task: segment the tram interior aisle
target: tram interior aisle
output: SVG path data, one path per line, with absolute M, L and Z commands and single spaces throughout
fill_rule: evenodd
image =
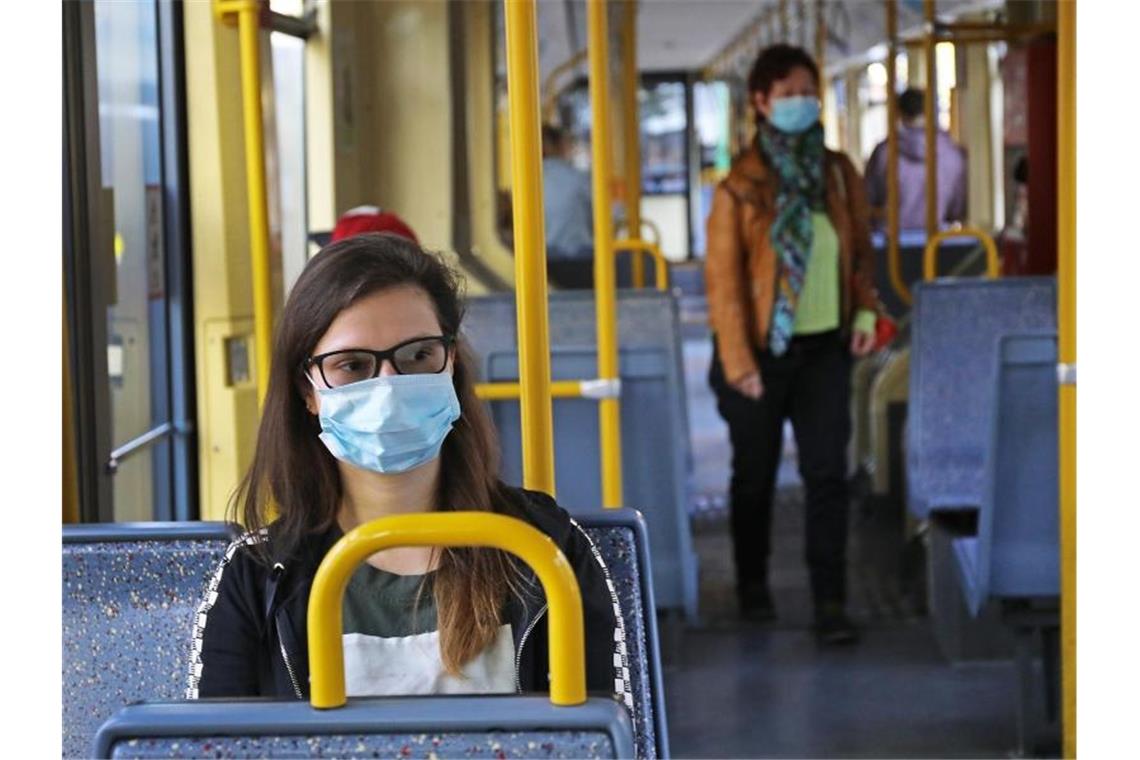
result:
M 1010 660 L 951 665 L 940 655 L 927 618 L 902 614 L 873 614 L 868 589 L 855 568 L 861 543 L 875 540 L 853 507 L 851 511 L 849 593 L 852 614 L 862 628 L 862 639 L 855 647 L 820 649 L 812 636 L 807 570 L 803 558 L 803 501 L 795 461 L 794 440 L 787 434 L 774 509 L 771 584 L 779 620 L 769 625 L 742 623 L 737 617 L 726 498 L 730 447 L 705 376 L 712 351 L 708 333 L 695 314 L 685 327 L 684 360 L 695 464 L 692 514 L 695 546 L 700 556 L 701 622 L 684 630 L 672 648 L 665 644 L 665 681 L 672 750 L 677 757 L 703 757 L 714 746 L 719 757 L 1001 757 L 1014 747 L 1015 678 Z

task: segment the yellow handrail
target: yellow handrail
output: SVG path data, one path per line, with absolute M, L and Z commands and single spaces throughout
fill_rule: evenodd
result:
M 543 118 L 548 121 L 553 119 L 561 89 L 556 90 L 554 86 L 560 76 L 576 67 L 587 58 L 587 51 L 583 49 L 577 52 L 566 61 L 552 69 L 542 83 L 540 93 L 544 95 L 543 104 Z
M 926 231 L 929 240 L 935 236 L 938 228 L 937 209 L 937 151 L 936 130 L 937 78 L 935 48 L 935 0 L 924 0 L 925 33 L 923 40 L 926 74 L 926 91 L 924 96 L 925 176 L 926 181 L 925 190 Z
M 524 487 L 554 495 L 555 489 L 550 374 L 547 286 L 541 155 L 536 9 L 534 0 L 504 0 L 508 69 L 507 74 L 511 144 L 513 227 L 515 251 L 516 301 L 519 348 L 520 405 Z
M 923 263 L 924 280 L 933 280 L 937 273 L 937 256 L 939 244 L 946 239 L 960 237 L 973 237 L 980 241 L 985 249 L 987 264 L 986 277 L 991 278 L 998 278 L 1000 274 L 1000 263 L 998 258 L 996 245 L 992 237 L 983 230 L 975 227 L 962 227 L 938 232 L 928 239 L 924 252 Z
M 905 306 L 913 304 L 913 298 L 902 274 L 899 244 L 899 168 L 898 119 L 896 74 L 897 68 L 897 0 L 885 0 L 886 31 L 888 47 L 887 64 L 887 97 L 888 119 L 886 215 L 887 221 L 887 255 L 889 279 L 892 287 Z
M 610 130 L 610 101 L 607 90 L 609 52 L 606 11 L 606 0 L 588 0 L 587 9 L 590 105 L 593 117 L 591 147 L 595 254 L 594 273 L 599 379 L 617 381 L 619 377 L 617 334 L 616 280 L 614 261 L 611 182 L 612 172 L 612 148 Z M 622 501 L 622 484 L 620 422 L 620 402 L 616 396 L 601 399 L 599 406 L 599 418 L 603 508 L 619 508 Z
M 263 402 L 268 385 L 273 321 L 268 217 L 264 151 L 264 131 L 262 119 L 259 32 L 261 2 L 257 0 L 216 0 L 215 12 L 220 21 L 232 14 L 237 16 L 240 45 L 244 137 L 248 193 L 248 206 L 253 285 L 256 381 L 259 403 Z
M 618 239 L 613 242 L 615 253 L 623 251 L 638 252 L 648 255 L 655 260 L 655 281 L 656 289 L 663 292 L 668 291 L 668 262 L 658 245 L 644 240 L 636 239 Z M 634 261 L 641 261 L 641 256 L 635 256 Z M 643 285 L 638 285 L 635 280 L 634 287 L 643 287 Z
M 1076 758 L 1076 692 L 1077 686 L 1076 647 L 1077 626 L 1076 605 L 1076 427 L 1077 405 L 1075 370 L 1077 359 L 1076 328 L 1076 208 L 1077 167 L 1076 160 L 1076 6 L 1074 2 L 1058 3 L 1057 94 L 1058 135 L 1057 187 L 1058 191 L 1058 253 L 1057 300 L 1059 336 L 1059 361 L 1062 367 L 1074 369 L 1073 376 L 1059 385 L 1059 467 L 1060 489 L 1062 715 L 1063 757 Z
M 493 382 L 476 384 L 475 388 L 476 394 L 481 400 L 507 400 L 521 398 L 521 384 L 516 382 Z M 553 381 L 549 385 L 551 398 L 574 398 L 583 396 L 583 382 L 589 381 L 573 380 Z
M 623 135 L 625 174 L 624 178 L 626 209 L 629 230 L 641 230 L 641 177 L 640 128 L 638 106 L 639 76 L 637 66 L 637 36 L 636 32 L 637 2 L 633 0 L 623 5 L 622 45 Z M 635 256 L 632 263 L 632 279 L 634 288 L 645 287 L 645 272 L 643 258 Z
M 307 614 L 311 671 L 311 705 L 323 709 L 340 707 L 346 703 L 342 633 L 342 605 L 345 588 L 355 568 L 372 554 L 395 547 L 418 546 L 459 547 L 490 547 L 512 553 L 528 564 L 539 578 L 549 605 L 550 696 L 554 705 L 581 705 L 586 699 L 583 610 L 577 580 L 565 556 L 547 535 L 518 519 L 483 511 L 396 515 L 377 519 L 353 529 L 336 543 L 321 562 L 313 582 Z

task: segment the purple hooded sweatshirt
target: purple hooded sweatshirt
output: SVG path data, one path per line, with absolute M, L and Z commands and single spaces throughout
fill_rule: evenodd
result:
M 901 126 L 899 130 L 899 229 L 925 229 L 925 128 Z M 944 131 L 940 130 L 936 132 L 937 150 L 937 213 L 940 226 L 965 219 L 967 207 L 966 162 L 965 151 Z M 887 192 L 887 140 L 876 145 L 866 166 L 865 181 L 869 203 L 872 207 L 885 208 Z

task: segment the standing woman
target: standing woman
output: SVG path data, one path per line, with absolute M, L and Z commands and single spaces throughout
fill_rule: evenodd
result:
M 438 258 L 395 234 L 362 234 L 329 245 L 308 263 L 287 299 L 276 334 L 269 380 L 253 462 L 236 495 L 235 511 L 250 532 L 229 547 L 199 607 L 190 663 L 188 698 L 268 696 L 301 699 L 309 698 L 307 608 L 314 576 L 323 557 L 343 534 L 366 522 L 389 515 L 456 510 L 480 510 L 514 517 L 535 526 L 558 545 L 576 574 L 584 610 L 587 688 L 616 696 L 632 710 L 624 627 L 610 575 L 587 534 L 547 495 L 511 487 L 498 480 L 498 446 L 488 414 L 475 395 L 473 366 L 461 335 L 461 280 Z M 535 573 L 507 553 L 487 548 L 400 547 L 378 552 L 357 569 L 346 588 L 342 625 L 348 696 L 549 691 L 546 601 Z
M 873 349 L 877 300 L 872 284 L 873 257 L 869 235 L 869 213 L 860 176 L 846 155 L 825 149 L 820 115 L 818 67 L 803 49 L 780 44 L 761 51 L 749 76 L 749 88 L 758 123 L 756 142 L 735 159 L 729 175 L 716 189 L 708 222 L 706 281 L 715 348 L 708 379 L 717 397 L 719 412 L 728 424 L 733 452 L 730 503 L 739 602 L 744 619 L 764 621 L 776 618 L 768 586 L 771 509 L 785 418 L 792 420 L 806 500 L 806 557 L 810 572 L 817 637 L 825 644 L 853 642 L 858 633 L 846 614 L 847 446 L 851 428 L 848 402 L 852 356 L 863 357 Z

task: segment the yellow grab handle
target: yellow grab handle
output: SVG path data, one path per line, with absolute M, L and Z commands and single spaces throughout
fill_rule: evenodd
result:
M 936 277 L 936 261 L 939 244 L 945 239 L 959 237 L 972 237 L 980 241 L 985 248 L 987 263 L 987 269 L 986 276 L 991 279 L 1000 277 L 1000 264 L 998 258 L 996 244 L 990 235 L 980 228 L 972 227 L 961 227 L 963 228 L 945 230 L 938 232 L 929 238 L 925 248 L 923 262 L 924 280 L 929 281 Z
M 565 556 L 548 536 L 521 520 L 486 512 L 450 512 L 391 516 L 365 523 L 343 536 L 324 557 L 313 582 L 308 611 L 308 626 L 311 673 L 311 705 L 323 709 L 340 707 L 346 703 L 342 634 L 342 607 L 344 591 L 355 568 L 369 556 L 385 549 L 404 546 L 487 547 L 510 552 L 526 562 L 536 573 L 546 594 L 549 610 L 550 696 L 555 705 L 577 705 L 586 701 L 583 610 L 577 580 Z
M 521 386 L 519 382 L 507 382 L 476 383 L 475 389 L 477 397 L 483 400 L 504 400 L 519 399 L 521 395 Z M 565 380 L 563 381 L 550 381 L 550 398 L 578 398 L 583 397 L 582 380 Z
M 663 292 L 668 291 L 668 273 L 667 260 L 657 244 L 640 239 L 618 239 L 613 242 L 615 252 L 627 251 L 634 252 L 641 252 L 651 256 L 655 262 L 655 279 L 656 289 Z

